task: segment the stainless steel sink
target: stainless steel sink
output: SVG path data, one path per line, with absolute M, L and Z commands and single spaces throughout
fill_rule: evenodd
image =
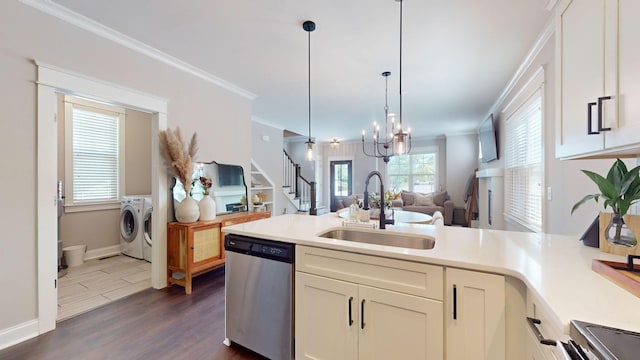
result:
M 420 249 L 433 249 L 435 245 L 435 239 L 425 236 L 401 233 L 389 231 L 357 230 L 351 229 L 344 229 L 331 229 L 317 235 L 320 237 L 349 241 L 405 248 Z

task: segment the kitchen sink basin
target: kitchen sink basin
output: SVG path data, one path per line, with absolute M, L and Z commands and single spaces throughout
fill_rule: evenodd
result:
M 405 248 L 420 249 L 432 249 L 435 245 L 435 239 L 427 236 L 393 232 L 391 231 L 381 231 L 365 230 L 341 229 L 331 229 L 317 235 L 320 237 L 372 244 Z

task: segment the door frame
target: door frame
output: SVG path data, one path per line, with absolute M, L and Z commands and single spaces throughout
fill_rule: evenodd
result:
M 167 286 L 166 259 L 166 227 L 157 225 L 167 223 L 167 196 L 168 192 L 166 167 L 161 166 L 158 136 L 159 131 L 167 129 L 167 99 L 148 94 L 53 66 L 35 60 L 37 68 L 37 218 L 37 244 L 38 330 L 41 334 L 55 329 L 57 314 L 57 243 L 57 190 L 55 185 L 57 181 L 57 95 L 61 93 L 66 94 L 73 94 L 92 99 L 112 103 L 152 114 L 151 154 L 152 168 L 152 196 L 155 210 L 152 214 L 152 230 L 155 238 L 152 250 L 151 279 L 153 288 L 159 289 Z
M 332 182 L 332 172 L 331 167 L 332 163 L 339 162 L 351 162 L 351 181 L 350 188 L 353 195 L 354 184 L 355 164 L 353 157 L 340 157 L 332 156 L 327 158 L 327 178 L 328 190 L 327 192 L 329 208 L 331 211 L 332 207 L 332 200 L 333 202 L 332 195 L 333 191 L 332 190 L 333 183 Z

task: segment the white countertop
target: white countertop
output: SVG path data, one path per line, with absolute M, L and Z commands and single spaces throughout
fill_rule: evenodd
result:
M 556 315 L 566 334 L 569 330 L 569 321 L 575 319 L 640 332 L 640 299 L 597 273 L 591 270 L 592 259 L 599 259 L 625 262 L 624 257 L 601 252 L 597 249 L 584 246 L 576 237 L 555 235 L 430 225 L 408 224 L 387 225 L 386 231 L 397 231 L 424 234 L 435 238 L 435 248 L 428 250 L 419 250 L 376 245 L 323 238 L 316 235 L 332 227 L 341 227 L 343 220 L 334 213 L 320 216 L 286 215 L 235 225 L 223 228 L 225 232 L 299 244 L 446 266 L 503 274 L 522 280 L 530 290 L 546 303 L 548 312 Z

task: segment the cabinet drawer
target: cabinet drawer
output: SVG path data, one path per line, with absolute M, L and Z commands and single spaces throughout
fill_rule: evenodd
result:
M 544 338 L 556 341 L 567 341 L 570 337 L 563 332 L 563 327 L 561 323 L 545 306 L 540 299 L 531 292 L 527 290 L 527 299 L 526 303 L 527 309 L 527 316 L 540 320 L 540 324 L 536 325 L 540 332 Z M 557 346 L 544 345 L 539 342 L 531 329 L 525 319 L 524 323 L 527 328 L 528 345 L 532 348 L 537 345 L 536 352 L 542 355 L 544 359 L 563 359 L 561 351 Z
M 542 322 L 537 326 L 545 338 L 566 341 L 569 337 L 563 333 L 563 327 L 559 319 L 550 313 L 538 298 L 531 292 L 527 290 L 527 316 L 538 319 Z
M 296 246 L 296 270 L 304 272 L 395 291 L 443 301 L 443 285 L 444 279 L 442 267 L 438 266 L 360 254 L 303 246 Z

